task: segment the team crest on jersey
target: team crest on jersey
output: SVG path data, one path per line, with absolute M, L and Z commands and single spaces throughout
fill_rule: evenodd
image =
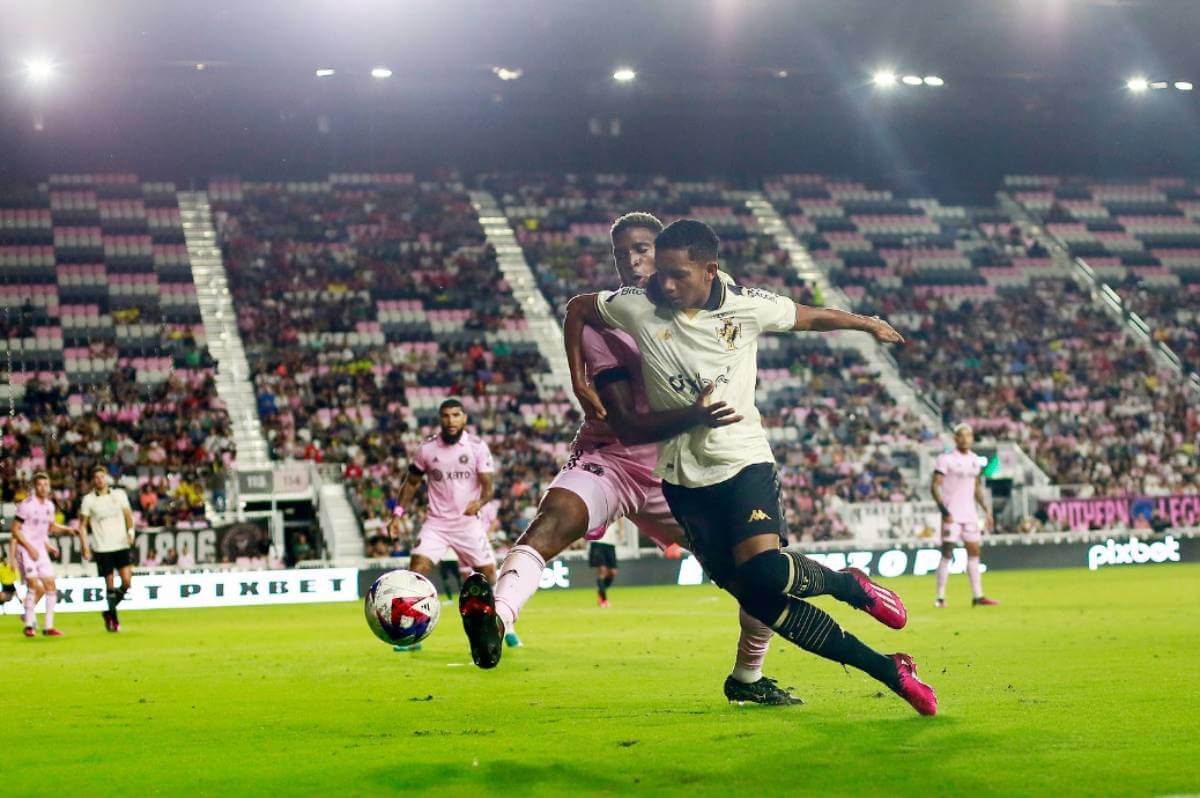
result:
M 464 454 L 459 456 L 459 462 L 464 465 L 469 462 L 469 456 L 466 454 Z
M 440 482 L 443 478 L 443 472 L 438 469 L 434 469 L 429 472 L 429 477 L 431 481 Z
M 717 339 L 726 346 L 727 351 L 732 351 L 736 349 L 737 341 L 741 335 L 742 325 L 730 318 L 726 318 L 721 326 L 717 331 Z

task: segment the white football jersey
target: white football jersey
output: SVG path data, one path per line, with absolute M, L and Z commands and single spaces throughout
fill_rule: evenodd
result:
M 649 403 L 654 411 L 675 409 L 691 405 L 706 385 L 715 384 L 710 402 L 724 401 L 744 419 L 738 423 L 716 429 L 700 426 L 659 444 L 657 475 L 667 482 L 686 487 L 703 487 L 727 480 L 750 464 L 775 461 L 754 400 L 757 377 L 757 339 L 761 333 L 789 331 L 794 328 L 796 307 L 791 299 L 758 289 L 748 288 L 716 279 L 707 306 L 692 315 L 653 303 L 645 290 L 629 287 L 599 294 L 598 311 L 605 322 L 632 335 L 642 355 L 642 370 Z

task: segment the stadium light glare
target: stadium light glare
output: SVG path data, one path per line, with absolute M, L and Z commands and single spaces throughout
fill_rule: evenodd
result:
M 636 71 L 631 68 L 623 67 L 614 71 L 612 75 L 612 79 L 620 83 L 628 83 L 633 81 L 637 75 Z
M 894 72 L 887 70 L 881 70 L 875 72 L 872 77 L 872 82 L 876 87 L 883 88 L 890 88 L 896 85 L 897 77 Z
M 1193 91 L 1193 83 L 1186 81 L 1178 81 L 1174 83 L 1174 88 L 1180 91 Z
M 45 81 L 51 77 L 55 70 L 55 64 L 48 58 L 35 58 L 26 62 L 26 71 L 30 79 L 39 82 Z
M 940 77 L 935 75 L 932 75 L 924 77 L 923 81 L 925 85 L 933 87 L 939 87 L 944 86 L 944 80 Z
M 904 84 L 912 86 L 917 86 L 922 85 L 923 81 L 921 77 L 914 75 L 906 75 L 901 79 Z
M 325 77 L 329 77 L 335 75 L 335 70 L 331 68 L 316 68 L 315 73 L 316 77 L 322 78 Z
M 511 81 L 519 79 L 523 76 L 523 70 L 519 68 L 512 68 L 497 66 L 491 70 L 501 81 Z
M 380 79 L 385 79 L 391 77 L 393 73 L 391 69 L 380 66 L 372 69 L 370 73 L 373 78 Z
M 1139 77 L 1135 77 L 1128 80 L 1126 84 L 1127 89 L 1135 93 L 1141 93 L 1146 91 L 1149 87 L 1149 83 L 1145 78 Z
M 1155 81 L 1150 84 L 1150 88 L 1156 90 L 1163 90 L 1168 88 L 1168 83 L 1165 81 Z

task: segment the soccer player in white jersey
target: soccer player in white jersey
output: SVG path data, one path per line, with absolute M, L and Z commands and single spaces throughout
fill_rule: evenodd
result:
M 966 424 L 958 424 L 954 430 L 956 449 L 941 454 L 936 460 L 931 488 L 932 495 L 942 514 L 941 537 L 941 558 L 937 571 L 935 607 L 942 608 L 946 607 L 945 592 L 954 550 L 959 543 L 965 546 L 967 553 L 966 570 L 973 593 L 972 606 L 992 606 L 1000 603 L 987 597 L 983 593 L 980 562 L 982 532 L 994 530 L 994 518 L 989 507 L 982 477 L 982 464 L 979 457 L 971 450 L 974 440 L 972 428 Z M 980 524 L 980 516 L 977 507 L 982 510 L 984 524 Z
M 108 470 L 98 465 L 92 472 L 92 490 L 82 498 L 80 513 L 82 519 L 81 536 L 85 541 L 90 529 L 93 540 L 92 550 L 95 554 L 98 574 L 105 579 L 107 609 L 102 612 L 106 630 L 119 633 L 120 627 L 117 607 L 132 588 L 132 549 L 136 534 L 133 513 L 125 490 L 110 487 Z M 114 571 L 120 573 L 121 588 L 115 588 Z
M 757 377 L 757 338 L 765 332 L 860 330 L 887 344 L 904 340 L 887 322 L 843 311 L 803 306 L 769 292 L 726 283 L 718 277 L 719 238 L 705 223 L 685 219 L 668 226 L 655 240 L 657 272 L 645 287 L 575 297 L 569 304 L 565 334 L 574 385 L 588 407 L 594 406 L 595 395 L 586 391 L 584 359 L 577 332 L 582 325 L 623 330 L 633 337 L 642 356 L 642 372 L 651 409 L 662 412 L 687 408 L 711 387 L 711 399 L 726 402 L 744 417 L 739 422 L 718 428 L 694 427 L 661 443 L 656 471 L 671 511 L 685 530 L 690 546 L 715 583 L 731 591 L 745 610 L 803 649 L 867 673 L 897 693 L 921 714 L 936 714 L 936 694 L 917 678 L 912 657 L 906 654 L 881 655 L 841 628 L 828 614 L 804 599 L 815 595 L 830 594 L 895 629 L 903 628 L 908 616 L 897 594 L 870 581 L 862 571 L 853 568 L 835 572 L 797 552 L 782 549 L 785 527 L 775 460 L 753 400 Z
M 482 574 L 489 584 L 496 580 L 496 559 L 488 534 L 488 526 L 479 514 L 493 500 L 495 467 L 491 452 L 483 439 L 466 431 L 468 417 L 461 402 L 452 398 L 442 402 L 439 408 L 440 432 L 426 439 L 417 449 L 410 461 L 409 472 L 397 502 L 393 523 L 389 524 L 389 533 L 395 538 L 395 522 L 405 514 L 422 482 L 428 480 L 428 511 L 411 554 L 409 569 L 428 577 L 446 551 L 453 550 L 461 564 Z M 511 628 L 506 636 L 507 645 L 514 646 L 521 644 Z
M 598 605 L 602 608 L 609 608 L 609 603 L 607 593 L 619 571 L 616 546 L 621 528 L 621 520 L 616 520 L 608 526 L 601 537 L 590 541 L 588 551 L 588 565 L 596 571 Z
M 75 529 L 56 523 L 56 505 L 50 497 L 50 479 L 46 473 L 40 472 L 33 476 L 33 493 L 18 505 L 11 529 L 17 551 L 18 569 L 26 585 L 24 621 L 24 636 L 32 637 L 36 636 L 36 604 L 45 596 L 43 636 L 60 636 L 64 634 L 53 625 L 58 592 L 51 557 L 59 556 L 59 550 L 49 539 L 50 532 L 77 534 Z M 81 546 L 86 553 L 87 545 L 84 539 Z
M 482 668 L 496 667 L 501 657 L 500 637 L 514 622 L 523 606 L 537 590 L 545 563 L 585 536 L 598 538 L 617 518 L 626 517 L 660 546 L 685 545 L 684 533 L 665 502 L 661 481 L 653 472 L 657 457 L 656 442 L 697 426 L 716 427 L 735 423 L 741 419 L 721 402 L 707 403 L 707 392 L 686 408 L 659 413 L 651 413 L 642 380 L 641 357 L 631 337 L 619 330 L 578 329 L 587 373 L 603 400 L 582 424 L 573 442 L 572 453 L 541 500 L 536 517 L 503 562 L 494 594 L 484 579 L 468 578 L 460 595 L 460 610 L 475 664 Z M 740 635 L 733 670 L 724 683 L 724 694 L 731 701 L 778 705 L 803 703 L 761 673 L 772 629 L 740 609 Z M 615 267 L 622 286 L 642 285 L 654 272 L 654 239 L 664 226 L 652 214 L 635 212 L 617 219 L 610 232 Z

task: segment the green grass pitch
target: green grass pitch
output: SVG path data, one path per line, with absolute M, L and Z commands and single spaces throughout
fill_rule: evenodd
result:
M 0 764 L 10 795 L 412 795 L 416 796 L 642 794 L 657 795 L 1162 795 L 1200 792 L 1200 567 L 1181 565 L 1090 572 L 1079 570 L 992 573 L 984 580 L 1001 607 L 971 610 L 964 576 L 952 578 L 948 610 L 932 609 L 933 577 L 891 580 L 910 606 L 909 628 L 894 632 L 835 602 L 821 600 L 847 627 L 881 650 L 908 650 L 940 695 L 941 715 L 925 719 L 866 677 L 774 641 L 766 672 L 797 688 L 809 704 L 785 709 L 727 705 L 720 686 L 732 663 L 737 628 L 734 603 L 712 587 L 613 589 L 611 610 L 596 609 L 592 593 L 581 590 L 535 596 L 519 626 L 527 646 L 506 653 L 499 669 L 485 673 L 472 667 L 456 613 L 445 607 L 439 628 L 418 654 L 396 654 L 370 636 L 358 604 L 124 613 L 121 635 L 105 634 L 99 615 L 60 615 L 67 638 L 24 640 L 16 617 L 0 617 L 0 655 L 5 665 L 0 704 L 8 732 Z

